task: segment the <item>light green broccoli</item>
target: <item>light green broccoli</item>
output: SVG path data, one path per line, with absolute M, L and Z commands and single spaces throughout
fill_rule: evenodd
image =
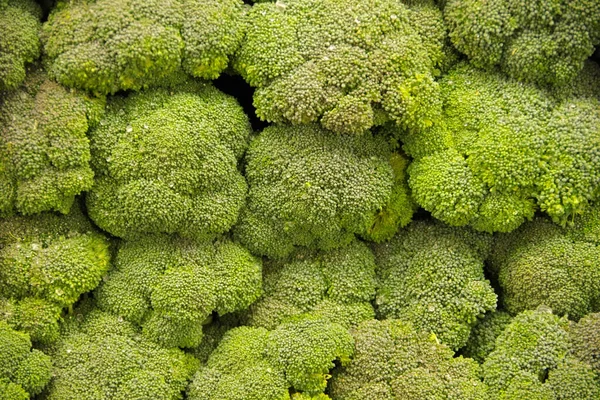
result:
M 106 114 L 97 127 L 90 132 L 92 159 L 91 163 L 96 175 L 95 183 L 86 199 L 90 218 L 100 227 L 110 233 L 121 238 L 134 239 L 146 233 L 178 233 L 185 237 L 212 238 L 226 231 L 236 222 L 239 210 L 245 203 L 247 184 L 237 165 L 246 147 L 251 130 L 248 119 L 235 99 L 206 84 L 190 81 L 170 90 L 162 88 L 133 93 L 126 97 L 116 96 L 109 101 Z
M 203 323 L 210 322 L 209 318 L 214 311 L 221 315 L 245 309 L 261 295 L 262 263 L 239 245 L 225 239 L 213 242 L 197 241 L 164 235 L 151 235 L 137 241 L 121 242 L 114 260 L 114 267 L 96 292 L 98 305 L 102 310 L 111 312 L 143 327 L 143 334 L 167 347 L 196 347 L 201 343 Z
M 570 327 L 569 331 L 572 344 L 572 352 L 575 357 L 591 366 L 600 380 L 600 313 L 593 313 L 585 316 L 576 324 Z
M 428 126 L 439 111 L 439 89 L 435 79 L 445 62 L 446 30 L 440 10 L 429 0 L 405 1 L 383 0 L 350 2 L 342 0 L 288 0 L 269 3 L 255 4 L 247 15 L 247 31 L 241 46 L 234 59 L 234 67 L 250 85 L 257 87 L 254 98 L 257 116 L 266 121 L 299 124 L 319 121 L 326 128 L 339 133 L 359 134 L 390 119 L 405 127 L 418 128 Z
M 109 241 L 97 231 L 83 214 L 79 206 L 75 204 L 68 215 L 58 215 L 46 213 L 28 217 L 14 217 L 0 220 L 0 320 L 4 320 L 14 328 L 28 333 L 34 342 L 49 343 L 58 338 L 58 323 L 63 309 L 72 307 L 82 294 L 93 290 L 99 283 L 110 267 Z
M 469 338 L 465 346 L 461 349 L 461 353 L 466 357 L 472 358 L 478 362 L 483 363 L 487 357 L 495 348 L 497 338 L 504 330 L 512 320 L 512 316 L 508 313 L 504 311 L 493 311 L 486 314 L 484 318 L 479 320 L 473 327 Z
M 352 241 L 357 234 L 369 240 L 381 241 L 392 236 L 398 228 L 410 222 L 415 207 L 411 199 L 404 176 L 407 162 L 399 154 L 393 153 L 384 138 L 367 133 L 363 135 L 340 135 L 324 129 L 317 124 L 293 126 L 274 125 L 267 128 L 252 141 L 247 153 L 245 173 L 249 184 L 248 205 L 242 212 L 234 231 L 239 240 L 254 253 L 276 258 L 283 258 L 291 254 L 296 246 L 308 246 L 324 250 L 342 247 Z
M 49 80 L 44 72 L 35 68 L 29 71 L 26 81 L 19 89 L 0 95 L 0 216 L 7 216 L 17 212 L 28 215 L 51 210 L 68 213 L 76 195 L 91 188 L 93 181 L 93 172 L 89 165 L 90 157 L 89 139 L 85 136 L 88 128 L 98 122 L 104 110 L 105 103 L 102 98 L 93 98 L 79 92 L 68 90 Z
M 121 90 L 136 90 L 169 82 L 183 71 L 196 77 L 214 80 L 227 67 L 230 57 L 240 44 L 245 26 L 243 22 L 244 9 L 242 0 L 176 0 L 167 2 L 158 0 L 65 0 L 59 1 L 43 27 L 42 39 L 49 66 L 49 74 L 63 84 L 101 94 L 114 93 Z

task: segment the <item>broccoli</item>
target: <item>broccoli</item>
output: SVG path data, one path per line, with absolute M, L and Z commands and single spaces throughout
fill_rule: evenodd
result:
M 79 299 L 80 295 L 94 289 L 108 270 L 110 265 L 109 242 L 103 235 L 97 232 L 78 206 L 74 206 L 68 215 L 58 215 L 46 213 L 28 217 L 14 217 L 0 220 L 0 319 L 8 322 L 13 328 L 27 332 L 35 342 L 50 343 L 58 338 L 58 323 L 63 308 L 70 308 Z
M 206 84 L 190 81 L 170 90 L 162 88 L 133 93 L 126 97 L 116 96 L 109 100 L 106 114 L 97 127 L 90 132 L 92 158 L 91 164 L 96 174 L 95 184 L 86 198 L 90 218 L 101 228 L 120 238 L 134 239 L 146 233 L 178 233 L 186 237 L 213 238 L 226 231 L 236 222 L 239 211 L 245 202 L 247 187 L 246 181 L 237 168 L 238 159 L 243 155 L 251 129 L 248 119 L 235 99 Z
M 336 360 L 345 366 L 354 352 L 354 341 L 348 330 L 338 324 L 310 316 L 303 316 L 281 324 L 271 331 L 264 328 L 254 327 L 238 327 L 227 332 L 218 347 L 211 355 L 206 365 L 197 372 L 187 391 L 189 400 L 290 400 L 290 390 L 304 394 L 292 396 L 293 400 L 308 399 L 328 399 L 322 393 L 326 388 L 329 372 L 335 365 Z
M 427 332 L 433 332 L 441 342 L 456 350 L 464 346 L 478 317 L 496 308 L 497 297 L 489 283 L 483 275 L 484 261 L 490 249 L 491 237 L 465 228 L 454 228 L 434 222 L 416 221 L 399 232 L 391 241 L 375 246 L 378 282 L 376 303 L 378 314 L 384 318 L 397 318 L 412 322 L 417 329 Z
M 342 0 L 288 0 L 254 5 L 247 15 L 247 32 L 233 61 L 233 66 L 249 84 L 257 88 L 253 99 L 257 115 L 265 121 L 301 124 L 319 121 L 326 128 L 339 133 L 359 134 L 388 120 L 392 120 L 403 126 L 417 128 L 429 125 L 439 111 L 439 89 L 435 79 L 444 63 L 446 32 L 441 11 L 429 0 L 405 1 L 386 0 L 349 2 Z
M 495 350 L 488 356 L 483 365 L 484 383 L 488 384 L 491 400 L 527 399 L 532 400 L 590 400 L 600 398 L 600 387 L 595 381 L 595 375 L 590 366 L 570 355 L 571 345 L 568 332 L 568 321 L 553 314 L 549 308 L 542 306 L 537 309 L 526 311 L 516 316 L 496 340 Z
M 497 66 L 508 75 L 524 81 L 555 85 L 564 84 L 575 78 L 583 66 L 584 61 L 594 53 L 594 45 L 600 44 L 600 3 L 596 0 L 560 0 L 527 2 L 503 0 L 490 1 L 478 0 L 448 0 L 444 13 L 452 42 L 458 50 L 466 54 L 474 65 L 488 69 Z
M 455 358 L 452 350 L 437 341 L 435 335 L 417 331 L 411 324 L 400 320 L 391 319 L 383 321 L 372 320 L 363 322 L 352 333 L 355 339 L 355 354 L 352 362 L 332 375 L 330 393 L 333 400 L 420 400 L 424 399 L 473 400 L 483 400 L 487 398 L 486 389 L 479 378 L 479 365 L 471 359 L 460 357 Z
M 177 0 L 173 1 L 147 0 L 64 0 L 59 2 L 42 28 L 42 40 L 49 67 L 49 74 L 63 84 L 101 94 L 107 94 L 130 89 L 136 90 L 169 82 L 184 71 L 196 77 L 215 80 L 228 64 L 229 59 L 242 40 L 244 26 L 243 19 L 243 2 L 239 0 Z
M 472 329 L 471 334 L 464 348 L 461 349 L 461 353 L 467 357 L 472 358 L 482 364 L 486 358 L 495 348 L 496 339 L 504 330 L 512 320 L 511 315 L 504 311 L 493 311 L 486 314 L 484 318 L 478 321 Z
M 576 325 L 572 326 L 569 332 L 571 337 L 572 347 L 572 352 L 576 358 L 588 364 L 592 367 L 598 378 L 600 378 L 600 313 L 586 314 Z
M 32 345 L 29 335 L 24 333 L 13 330 L 6 322 L 0 320 L 0 399 L 7 400 L 27 400 L 33 395 L 39 394 L 51 379 L 52 367 L 51 358 L 38 349 L 31 349 Z
M 295 246 L 308 246 L 325 250 L 342 247 L 352 241 L 356 235 L 379 241 L 392 236 L 399 226 L 405 226 L 411 219 L 414 209 L 404 177 L 405 162 L 399 154 L 393 153 L 384 138 L 366 133 L 362 135 L 338 135 L 315 124 L 294 126 L 273 125 L 267 128 L 252 141 L 246 155 L 246 176 L 249 185 L 248 204 L 242 212 L 234 231 L 239 240 L 254 253 L 275 258 L 284 258 L 293 252 Z
M 246 316 L 246 323 L 251 326 L 272 329 L 291 317 L 305 313 L 319 316 L 349 328 L 365 320 L 374 318 L 374 311 L 370 302 L 375 298 L 375 259 L 369 248 L 363 242 L 355 241 L 345 247 L 327 252 L 317 252 L 306 250 L 299 250 L 285 260 L 266 262 L 263 277 L 264 295 L 250 307 Z
M 143 334 L 167 347 L 196 347 L 201 343 L 203 322 L 207 322 L 213 311 L 221 315 L 246 308 L 261 295 L 262 266 L 260 261 L 239 245 L 225 239 L 213 242 L 197 241 L 162 235 L 150 235 L 137 241 L 122 242 L 114 259 L 114 268 L 101 284 L 96 293 L 99 308 L 115 314 L 143 327 Z
M 441 80 L 444 114 L 430 129 L 417 132 L 401 132 L 400 137 L 404 143 L 404 150 L 416 160 L 408 167 L 409 183 L 415 201 L 445 223 L 456 226 L 470 225 L 478 230 L 490 232 L 510 232 L 527 220 L 531 219 L 538 208 L 550 215 L 555 222 L 564 225 L 575 215 L 583 213 L 598 196 L 597 188 L 600 183 L 600 101 L 591 94 L 600 94 L 600 72 L 598 66 L 589 62 L 580 77 L 580 81 L 569 86 L 570 94 L 564 90 L 551 92 L 509 79 L 498 73 L 481 71 L 468 64 L 460 64 Z M 595 91 L 587 88 L 591 84 Z
M 42 11 L 39 5 L 33 0 L 0 0 L 0 26 L 2 30 L 0 37 L 0 91 L 14 89 L 22 83 L 26 76 L 26 64 L 31 63 L 39 57 L 41 48 L 39 34 L 41 27 L 40 19 L 42 15 Z
M 41 69 L 35 68 L 30 71 L 24 84 L 17 90 L 5 93 L 5 97 L 0 96 L 0 216 L 8 216 L 17 212 L 27 215 L 52 210 L 68 214 L 76 195 L 91 188 L 93 181 L 93 172 L 89 165 L 90 157 L 89 139 L 85 136 L 88 128 L 98 122 L 103 112 L 105 104 L 103 98 L 91 98 L 82 93 L 67 90 L 48 79 Z
M 89 300 L 68 317 L 62 328 L 60 340 L 48 349 L 54 363 L 53 379 L 46 389 L 44 399 L 49 400 L 79 400 L 84 399 L 109 400 L 128 400 L 141 399 L 174 400 L 181 399 L 187 384 L 199 366 L 199 362 L 193 357 L 176 348 L 169 349 L 163 348 L 141 336 L 135 326 L 119 317 L 100 311 Z

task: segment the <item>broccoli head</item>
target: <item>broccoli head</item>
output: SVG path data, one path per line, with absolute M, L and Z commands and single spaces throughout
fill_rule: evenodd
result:
M 453 228 L 436 222 L 417 221 L 400 231 L 391 241 L 375 246 L 378 279 L 377 298 L 378 314 L 384 318 L 398 318 L 412 322 L 415 328 L 427 332 L 433 332 L 443 343 L 456 350 L 464 346 L 468 340 L 471 330 L 479 317 L 496 308 L 497 297 L 489 282 L 484 277 L 484 260 L 488 254 L 491 243 L 491 237 L 465 228 Z
M 32 344 L 29 335 L 24 333 L 13 330 L 6 322 L 0 320 L 0 399 L 7 400 L 27 400 L 32 396 L 40 393 L 51 379 L 52 369 L 51 357 L 36 349 L 31 350 Z
M 34 61 L 39 57 L 41 48 L 39 34 L 41 27 L 40 19 L 42 15 L 42 11 L 39 5 L 33 0 L 1 0 L 0 5 L 0 26 L 2 30 L 0 37 L 0 91 L 14 89 L 22 83 L 26 76 L 26 70 L 25 65 Z
M 211 238 L 228 230 L 236 222 L 239 211 L 245 201 L 247 186 L 244 178 L 237 168 L 238 159 L 243 155 L 251 129 L 248 119 L 236 100 L 211 86 L 196 82 L 186 82 L 173 91 L 161 88 L 131 94 L 127 97 L 115 96 L 109 102 L 105 116 L 97 127 L 90 132 L 92 157 L 91 163 L 96 175 L 94 185 L 86 199 L 90 216 L 99 227 L 116 236 L 128 239 L 134 239 L 145 233 L 176 232 L 186 237 Z
M 57 215 L 46 213 L 28 217 L 14 217 L 0 220 L 0 320 L 5 320 L 14 328 L 28 333 L 33 341 L 47 343 L 54 341 L 58 336 L 58 322 L 63 308 L 71 307 L 83 293 L 93 290 L 100 282 L 110 265 L 109 243 L 106 238 L 95 230 L 78 206 L 74 206 L 68 215 Z
M 198 371 L 188 389 L 188 400 L 290 400 L 290 391 L 302 393 L 291 397 L 295 400 L 306 399 L 328 399 L 323 394 L 332 369 L 336 360 L 344 365 L 350 360 L 354 350 L 354 341 L 347 329 L 338 324 L 315 317 L 302 316 L 281 324 L 273 330 L 257 327 L 238 327 L 227 332 L 218 347 L 211 355 L 206 365 Z
M 575 357 L 590 365 L 600 379 L 600 313 L 593 313 L 585 316 L 575 325 L 571 327 L 570 331 L 572 344 L 572 351 Z
M 247 33 L 234 59 L 234 67 L 250 85 L 257 87 L 254 98 L 257 115 L 265 121 L 301 124 L 319 121 L 326 128 L 339 133 L 359 134 L 388 120 L 393 120 L 403 126 L 415 128 L 429 125 L 439 111 L 439 88 L 434 79 L 445 57 L 446 30 L 440 10 L 429 0 L 408 1 L 384 0 L 369 1 L 319 0 L 288 0 L 254 5 L 247 15 Z
M 502 71 L 513 77 L 524 81 L 555 85 L 565 84 L 574 78 L 582 68 L 584 61 L 594 53 L 594 45 L 600 44 L 600 3 L 596 0 L 560 0 L 527 2 L 507 0 L 486 1 L 482 0 L 448 0 L 445 9 L 445 17 L 450 33 L 450 38 L 457 49 L 467 55 L 476 66 L 490 69 L 494 66 L 499 66 Z
M 227 67 L 229 58 L 239 45 L 243 35 L 243 2 L 239 0 L 176 0 L 172 1 L 148 0 L 76 0 L 59 2 L 42 28 L 42 40 L 49 63 L 49 73 L 62 84 L 102 94 L 114 93 L 120 90 L 139 89 L 169 82 L 184 71 L 196 77 L 214 80 Z
M 167 347 L 197 347 L 201 342 L 203 325 L 214 311 L 221 315 L 246 308 L 261 295 L 262 266 L 260 261 L 239 245 L 224 239 L 213 242 L 197 241 L 162 235 L 150 235 L 137 241 L 121 242 L 114 261 L 114 267 L 97 291 L 98 306 L 103 310 L 111 312 L 143 327 L 143 334 Z
M 367 133 L 363 135 L 340 135 L 313 124 L 294 126 L 273 125 L 267 128 L 252 141 L 246 155 L 246 176 L 249 186 L 248 205 L 242 212 L 235 232 L 240 241 L 254 253 L 279 258 L 287 257 L 297 246 L 308 246 L 326 250 L 343 246 L 351 242 L 356 235 L 379 241 L 392 236 L 399 226 L 404 226 L 410 221 L 414 208 L 404 177 L 405 162 L 399 154 L 392 153 L 385 139 Z
M 51 210 L 68 213 L 76 195 L 91 188 L 93 181 L 93 173 L 89 164 L 90 158 L 89 140 L 86 135 L 88 128 L 98 122 L 104 110 L 104 100 L 89 97 L 85 94 L 67 90 L 61 86 L 49 80 L 44 72 L 38 69 L 32 69 L 29 73 L 25 83 L 17 90 L 5 93 L 4 97 L 0 96 L 0 216 L 7 216 L 17 212 L 28 215 Z
M 489 354 L 495 349 L 496 339 L 504 330 L 512 320 L 511 315 L 504 311 L 493 311 L 486 314 L 484 318 L 479 320 L 472 329 L 471 334 L 465 346 L 460 350 L 464 356 L 472 358 L 482 364 Z
M 437 341 L 435 335 L 417 331 L 411 324 L 403 321 L 390 319 L 383 321 L 372 320 L 363 322 L 352 333 L 355 340 L 355 354 L 351 363 L 335 373 L 331 381 L 330 394 L 333 400 L 421 400 L 425 399 L 446 400 L 486 400 L 486 389 L 479 377 L 479 365 L 471 359 L 460 357 L 455 358 L 452 350 Z
M 317 252 L 306 250 L 300 250 L 289 256 L 287 260 L 266 262 L 263 276 L 264 294 L 258 301 L 251 305 L 246 316 L 246 325 L 273 329 L 280 324 L 290 318 L 304 313 L 309 313 L 325 318 L 349 328 L 365 320 L 374 318 L 374 311 L 370 302 L 375 298 L 375 259 L 369 248 L 363 242 L 355 241 L 345 247 L 325 252 Z

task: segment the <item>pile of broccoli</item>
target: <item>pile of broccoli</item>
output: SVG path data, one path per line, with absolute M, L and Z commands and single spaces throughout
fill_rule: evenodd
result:
M 0 0 L 0 400 L 600 400 L 600 0 L 243 0 Z

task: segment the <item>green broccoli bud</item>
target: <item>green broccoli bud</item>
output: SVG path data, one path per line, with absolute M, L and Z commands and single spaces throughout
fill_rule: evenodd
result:
M 576 358 L 590 365 L 600 379 L 600 313 L 593 313 L 584 317 L 575 325 L 570 328 L 570 335 L 573 347 L 573 353 Z
M 472 358 L 482 364 L 489 354 L 494 351 L 497 337 L 501 334 L 511 321 L 512 317 L 507 312 L 501 311 L 493 311 L 486 314 L 484 318 L 479 320 L 472 329 L 471 334 L 465 346 L 461 351 L 464 356 Z

